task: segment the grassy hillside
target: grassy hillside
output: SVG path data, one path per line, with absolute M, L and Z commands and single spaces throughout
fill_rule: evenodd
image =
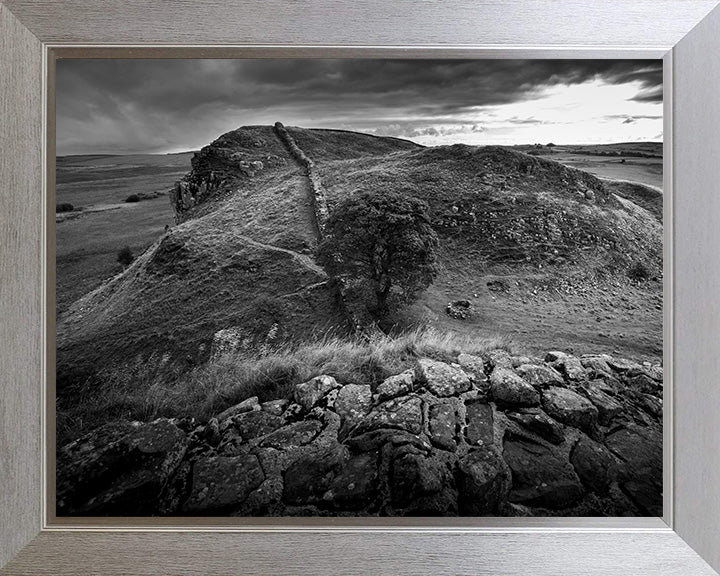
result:
M 417 150 L 423 147 L 411 141 L 398 138 L 382 137 L 350 131 L 318 129 L 309 130 L 293 127 L 287 127 L 289 132 L 300 148 L 307 151 L 315 161 L 330 160 L 341 160 L 371 156 L 380 156 L 396 152 Z
M 269 173 L 258 179 L 258 194 L 241 191 L 216 205 L 218 209 L 173 228 L 156 242 L 126 270 L 76 302 L 59 319 L 57 333 L 59 384 L 65 385 L 98 365 L 109 367 L 132 361 L 153 351 L 170 356 L 174 363 L 187 360 L 189 365 L 206 360 L 213 333 L 223 328 L 241 325 L 253 343 L 263 340 L 274 324 L 280 325 L 278 337 L 295 337 L 327 329 L 336 323 L 332 294 L 325 284 L 325 274 L 307 255 L 313 242 L 305 184 L 296 167 L 277 173 Z
M 613 270 L 641 257 L 658 271 L 661 253 L 659 229 L 651 214 L 624 203 L 600 180 L 584 172 L 567 168 L 554 162 L 498 147 L 479 148 L 461 145 L 423 149 L 388 156 L 319 163 L 331 206 L 348 193 L 359 189 L 396 190 L 426 200 L 430 206 L 433 224 L 442 235 L 447 258 L 473 256 L 474 268 L 485 271 L 493 265 L 534 268 L 540 265 L 579 263 L 587 261 L 585 252 L 607 254 L 599 270 L 609 265 Z
M 389 156 L 318 163 L 331 205 L 346 194 L 358 189 L 396 189 L 427 200 L 431 208 L 433 222 L 441 238 L 441 274 L 413 308 L 397 321 L 410 324 L 419 322 L 463 334 L 507 334 L 530 349 L 560 347 L 572 348 L 579 353 L 601 350 L 646 359 L 662 356 L 662 227 L 657 217 L 662 209 L 662 197 L 657 191 L 638 185 L 608 183 L 589 174 L 545 159 L 498 147 L 479 148 L 459 145 L 447 147 L 427 148 Z M 448 302 L 461 299 L 471 300 L 474 312 L 469 319 L 457 320 L 444 313 Z M 637 283 L 628 277 L 628 269 L 640 261 L 652 280 Z
M 63 312 L 76 300 L 122 270 L 116 259 L 119 249 L 127 245 L 136 254 L 140 254 L 162 234 L 165 226 L 173 223 L 173 213 L 166 194 L 174 182 L 189 170 L 192 153 L 161 155 L 135 155 L 115 156 L 107 155 L 58 157 L 56 161 L 56 203 L 71 203 L 76 211 L 56 215 L 56 267 L 57 271 L 56 306 L 58 313 Z M 142 194 L 147 198 L 138 203 L 125 203 L 131 194 Z
M 317 164 L 331 208 L 356 190 L 391 189 L 427 200 L 433 224 L 441 239 L 439 277 L 414 306 L 396 318 L 399 327 L 429 326 L 461 338 L 509 336 L 524 350 L 572 348 L 577 352 L 612 352 L 635 358 L 659 358 L 662 347 L 662 229 L 657 217 L 663 199 L 643 188 L 607 182 L 547 159 L 500 147 L 445 146 L 427 149 L 403 140 L 337 131 L 288 128 L 295 141 Z M 317 340 L 327 333 L 343 338 L 348 332 L 335 292 L 313 258 L 317 238 L 307 177 L 269 127 L 244 127 L 224 135 L 192 157 L 193 170 L 185 180 L 201 183 L 212 172 L 221 183 L 184 214 L 185 221 L 166 232 L 158 230 L 154 242 L 134 263 L 73 303 L 59 318 L 57 332 L 58 382 L 62 405 L 71 405 L 77 397 L 108 392 L 111 383 L 123 382 L 151 357 L 163 379 L 196 370 L 208 357 L 214 332 L 240 326 L 247 353 Z M 472 315 L 463 321 L 444 313 L 448 301 L 467 298 L 472 304 Z M 641 282 L 628 277 L 628 271 L 640 261 L 649 276 Z M 70 227 L 80 219 L 57 225 Z M 98 157 L 91 162 L 111 162 Z

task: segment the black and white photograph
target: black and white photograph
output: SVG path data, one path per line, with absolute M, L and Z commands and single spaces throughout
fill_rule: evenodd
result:
M 663 515 L 663 69 L 662 60 L 366 59 L 67 59 L 57 60 L 55 94 L 55 276 L 54 499 L 56 517 L 252 518 L 259 517 L 655 517 Z

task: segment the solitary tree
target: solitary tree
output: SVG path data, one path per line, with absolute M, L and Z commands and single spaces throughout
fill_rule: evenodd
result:
M 394 192 L 359 192 L 347 198 L 333 210 L 325 226 L 326 237 L 319 247 L 318 252 L 319 261 L 331 275 L 338 276 L 353 284 L 363 284 L 370 288 L 375 298 L 374 304 L 369 307 L 372 314 L 379 320 L 385 318 L 390 311 L 391 303 L 399 307 L 414 300 L 421 291 L 429 286 L 437 274 L 436 257 L 438 238 L 430 223 L 427 204 L 421 200 Z

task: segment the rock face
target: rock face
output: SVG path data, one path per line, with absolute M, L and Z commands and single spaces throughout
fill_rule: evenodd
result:
M 662 370 L 603 355 L 579 359 L 561 352 L 551 352 L 544 361 L 494 351 L 482 356 L 461 355 L 456 365 L 423 357 L 414 369 L 378 382 L 377 387 L 339 382 L 325 374 L 297 385 L 290 397 L 262 403 L 252 397 L 207 421 L 160 419 L 150 423 L 122 422 L 108 424 L 58 450 L 57 507 L 58 516 L 86 515 L 315 516 L 341 515 L 428 516 L 662 515 Z

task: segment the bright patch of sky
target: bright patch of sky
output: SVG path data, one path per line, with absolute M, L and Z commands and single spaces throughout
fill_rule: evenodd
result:
M 382 123 L 367 131 L 380 135 L 401 136 L 427 146 L 461 143 L 475 145 L 504 145 L 545 143 L 566 144 L 587 144 L 644 141 L 661 141 L 663 128 L 662 103 L 632 100 L 640 91 L 640 81 L 623 84 L 609 84 L 600 79 L 574 85 L 557 85 L 545 88 L 529 99 L 505 104 L 473 107 L 463 112 L 432 118 L 400 119 L 396 117 L 387 118 L 384 127 Z

